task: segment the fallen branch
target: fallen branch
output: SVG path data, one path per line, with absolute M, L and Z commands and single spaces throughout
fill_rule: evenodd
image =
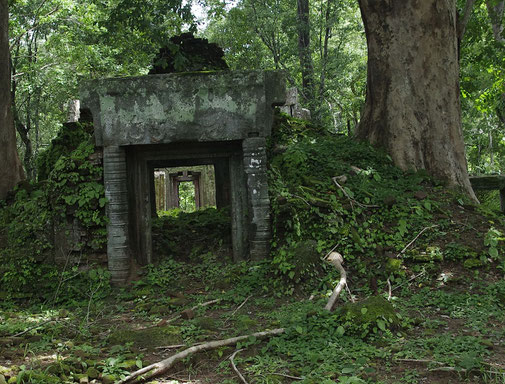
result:
M 432 363 L 437 365 L 442 366 L 445 364 L 434 360 L 428 359 L 418 359 L 400 358 L 395 358 L 394 361 L 404 362 L 419 363 Z
M 49 319 L 26 329 L 14 335 L 10 336 L 11 337 L 18 337 L 23 335 L 34 329 L 41 327 L 51 322 L 55 321 L 57 321 L 53 319 Z
M 304 380 L 304 378 L 280 373 L 269 373 L 269 375 L 274 375 L 283 377 L 288 378 L 294 380 Z
M 252 296 L 253 295 L 249 295 L 234 311 L 229 317 L 233 317 L 237 311 L 239 311 L 247 302 Z
M 332 180 L 335 184 L 343 193 L 348 199 L 350 201 L 352 209 L 353 207 L 353 203 L 357 205 L 362 208 L 379 208 L 379 206 L 377 205 L 371 205 L 363 204 L 359 202 L 350 196 L 344 188 L 338 183 L 337 178 L 339 177 L 333 177 Z
M 414 242 L 426 231 L 430 229 L 432 229 L 439 226 L 440 225 L 434 225 L 432 226 L 423 228 L 413 240 L 408 243 L 396 257 L 397 258 L 399 258 Z
M 248 384 L 247 380 L 244 377 L 240 372 L 236 366 L 234 362 L 234 358 L 239 352 L 243 350 L 244 349 L 240 349 L 236 351 L 229 357 L 233 369 L 240 379 L 244 384 Z
M 285 332 L 285 328 L 280 328 L 267 331 L 259 332 L 248 335 L 240 336 L 222 340 L 211 341 L 206 343 L 190 347 L 166 359 L 143 368 L 132 373 L 130 375 L 115 384 L 125 384 L 142 382 L 166 373 L 175 363 L 198 352 L 212 350 L 221 347 L 235 344 L 241 341 L 246 340 L 251 337 L 264 338 L 281 334 Z
M 426 272 L 424 269 L 423 271 L 409 279 L 409 280 L 396 286 L 392 288 L 392 292 L 406 284 L 407 284 L 421 276 Z
M 199 304 L 198 304 L 192 307 L 190 310 L 193 311 L 201 307 L 202 307 L 214 304 L 219 302 L 222 299 L 215 299 Z M 175 316 L 174 317 L 167 320 L 166 323 L 169 323 L 181 318 L 181 314 L 179 314 Z
M 338 284 L 333 291 L 325 307 L 326 310 L 331 311 L 334 306 L 336 301 L 342 290 L 346 285 L 347 277 L 345 269 L 342 267 L 343 259 L 342 255 L 337 252 L 332 252 L 326 259 L 329 263 L 335 266 L 340 273 L 340 280 Z

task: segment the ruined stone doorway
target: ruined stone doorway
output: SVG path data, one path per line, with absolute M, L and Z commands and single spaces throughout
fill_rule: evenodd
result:
M 162 212 L 177 208 L 186 212 L 190 212 L 211 207 L 216 207 L 216 197 L 215 168 L 213 164 L 181 167 L 167 168 L 156 168 L 154 171 L 154 176 L 156 200 L 156 212 Z
M 161 168 L 211 164 L 215 166 L 216 182 L 216 207 L 230 206 L 233 255 L 235 260 L 250 258 L 257 260 L 268 256 L 271 237 L 266 162 L 266 139 L 270 136 L 273 119 L 273 107 L 285 104 L 285 79 L 282 73 L 266 71 L 224 71 L 145 76 L 129 78 L 94 80 L 86 82 L 81 88 L 82 106 L 92 111 L 97 146 L 104 148 L 104 179 L 107 204 L 107 243 L 108 265 L 114 283 L 124 282 L 128 277 L 133 257 L 141 266 L 153 261 L 151 231 L 153 215 L 156 211 L 154 181 L 154 168 Z

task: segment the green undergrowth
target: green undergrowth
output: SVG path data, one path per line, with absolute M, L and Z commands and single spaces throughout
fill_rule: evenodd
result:
M 223 250 L 229 255 L 231 244 L 231 226 L 230 213 L 228 208 L 219 209 L 213 208 L 208 208 L 190 212 L 185 212 L 179 209 L 175 209 L 168 211 L 159 212 L 158 217 L 154 219 L 152 224 L 154 253 L 156 254 L 159 260 L 167 256 L 172 258 L 189 260 L 197 258 L 199 254 L 211 251 Z
M 469 267 L 504 268 L 503 219 L 500 215 L 475 207 L 463 196 L 430 178 L 423 172 L 404 172 L 394 166 L 389 156 L 365 143 L 355 141 L 345 136 L 327 133 L 307 122 L 281 115 L 276 118 L 270 150 L 269 181 L 274 233 L 272 262 L 278 275 L 285 279 L 284 289 L 289 292 L 302 283 L 313 278 L 321 263 L 319 259 L 332 249 L 343 255 L 346 264 L 354 277 L 373 278 L 384 282 L 404 279 L 408 264 L 421 263 L 432 265 L 442 261 L 453 261 Z M 469 235 L 476 231 L 493 235 L 493 245 L 484 237 Z M 308 243 L 319 256 L 300 250 Z M 415 243 L 404 250 L 405 246 L 421 232 Z
M 39 166 L 40 182 L 32 184 L 22 183 L 5 202 L 0 202 L 0 291 L 23 291 L 37 293 L 40 289 L 39 283 L 55 277 L 45 273 L 58 273 L 48 266 L 52 264 L 55 252 L 54 239 L 61 232 L 69 234 L 70 229 L 78 227 L 78 234 L 85 233 L 72 247 L 77 253 L 75 257 L 85 262 L 87 253 L 103 252 L 106 238 L 104 207 L 106 203 L 102 178 L 102 166 L 96 161 L 94 140 L 88 123 L 64 125 L 57 138 L 40 156 Z

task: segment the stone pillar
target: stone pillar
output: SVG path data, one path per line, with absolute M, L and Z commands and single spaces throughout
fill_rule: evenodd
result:
M 241 155 L 234 155 L 230 158 L 229 165 L 231 192 L 231 226 L 232 236 L 233 258 L 235 262 L 245 260 L 248 252 L 248 226 L 249 222 L 248 217 L 247 195 L 243 159 Z
M 124 283 L 129 275 L 130 264 L 128 234 L 128 205 L 126 157 L 124 148 L 117 146 L 109 146 L 104 148 L 104 173 L 105 195 L 108 200 L 108 203 L 106 211 L 109 222 L 107 225 L 107 244 L 108 266 L 112 278 L 112 282 L 116 284 Z
M 244 168 L 246 175 L 248 200 L 249 202 L 249 247 L 250 255 L 252 260 L 258 260 L 263 259 L 269 255 L 271 234 L 270 223 L 270 203 L 268 193 L 266 166 L 267 161 L 266 150 L 266 141 L 264 137 L 253 137 L 243 140 L 243 148 Z

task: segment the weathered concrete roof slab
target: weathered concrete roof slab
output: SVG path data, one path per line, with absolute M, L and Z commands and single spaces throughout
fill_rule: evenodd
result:
M 283 72 L 265 71 L 220 71 L 216 72 L 205 72 L 153 75 L 137 77 L 85 81 L 81 89 L 81 98 L 84 107 L 90 109 L 94 118 L 96 142 L 98 146 L 149 144 L 192 141 L 201 142 L 239 140 L 253 136 L 266 137 L 270 135 L 274 105 L 283 105 L 285 98 L 285 81 Z

